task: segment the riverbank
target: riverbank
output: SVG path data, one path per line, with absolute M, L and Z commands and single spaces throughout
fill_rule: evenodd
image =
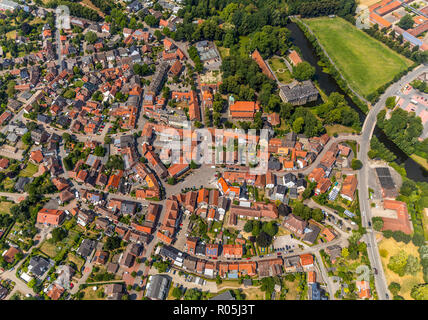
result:
M 324 68 L 328 68 L 329 74 L 336 82 L 336 83 L 343 91 L 364 114 L 367 114 L 369 110 L 369 102 L 362 96 L 351 87 L 343 75 L 339 71 L 333 60 L 329 57 L 327 52 L 321 44 L 318 39 L 312 31 L 307 24 L 300 19 L 293 17 L 295 18 L 290 18 L 292 22 L 296 24 L 304 34 L 306 38 L 311 44 L 319 59 L 323 64 Z
M 415 154 L 411 154 L 413 155 L 410 155 L 410 159 L 411 158 L 421 166 L 428 172 L 428 161 L 425 159 Z

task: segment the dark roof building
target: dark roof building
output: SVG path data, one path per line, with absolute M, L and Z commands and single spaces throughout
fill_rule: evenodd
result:
M 280 87 L 280 96 L 283 101 L 287 103 L 290 103 L 294 105 L 303 105 L 309 102 L 316 101 L 318 98 L 318 91 L 311 81 L 307 80 L 293 85 L 287 85 Z

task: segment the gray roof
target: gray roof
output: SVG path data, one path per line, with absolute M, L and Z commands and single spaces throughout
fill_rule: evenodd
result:
M 318 91 L 311 81 L 308 80 L 301 83 L 297 84 L 293 86 L 287 85 L 280 87 L 280 89 L 287 98 L 288 101 L 290 102 L 304 98 L 307 98 L 313 95 L 318 94 Z
M 308 228 L 312 230 L 311 232 L 305 233 L 303 240 L 309 242 L 313 244 L 316 240 L 320 231 L 320 228 L 317 226 L 313 224 L 309 224 Z
M 77 253 L 81 255 L 82 257 L 86 258 L 91 254 L 95 247 L 97 242 L 94 240 L 88 239 L 84 239 L 81 244 L 77 251 Z
M 171 282 L 169 278 L 169 277 L 162 275 L 154 275 L 149 282 L 145 296 L 152 299 L 164 300 L 166 297 L 168 293 L 169 287 Z
M 230 290 L 227 291 L 212 298 L 209 300 L 235 300 L 235 299 L 232 295 Z
M 51 264 L 49 260 L 40 256 L 32 256 L 30 260 L 29 267 L 29 271 L 33 274 L 38 277 L 42 276 L 49 268 Z

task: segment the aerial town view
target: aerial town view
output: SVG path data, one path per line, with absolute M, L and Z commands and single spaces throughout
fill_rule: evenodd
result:
M 181 300 L 254 300 L 428 300 L 428 0 L 0 0 L 0 300 Z

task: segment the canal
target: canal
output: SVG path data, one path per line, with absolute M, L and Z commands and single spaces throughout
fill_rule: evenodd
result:
M 333 77 L 324 71 L 322 67 L 318 65 L 319 59 L 312 45 L 298 26 L 295 23 L 291 22 L 287 24 L 287 28 L 291 31 L 291 40 L 294 45 L 299 48 L 303 59 L 316 68 L 315 79 L 318 83 L 320 88 L 329 96 L 332 92 L 338 92 L 343 95 L 348 103 L 359 115 L 361 125 L 363 124 L 366 116 L 357 106 L 352 100 L 338 85 Z M 373 134 L 397 157 L 395 161 L 399 165 L 404 164 L 404 167 L 407 173 L 407 177 L 415 181 L 428 181 L 428 173 L 425 169 L 404 153 L 401 149 L 397 147 L 395 143 L 388 138 L 380 128 L 376 126 Z

